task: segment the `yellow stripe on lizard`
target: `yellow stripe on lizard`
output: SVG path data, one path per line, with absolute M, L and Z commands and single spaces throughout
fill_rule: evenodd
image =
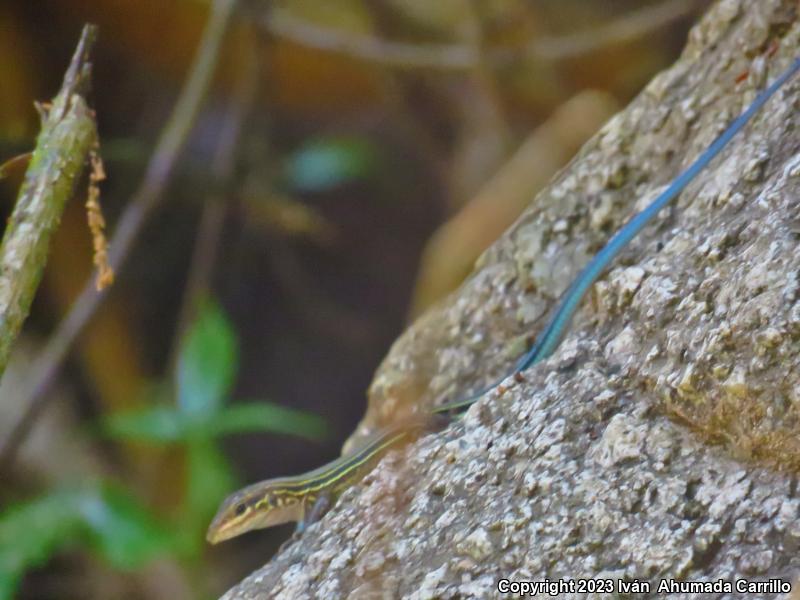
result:
M 423 428 L 421 424 L 410 423 L 405 425 L 380 432 L 352 454 L 344 456 L 305 474 L 267 480 L 250 485 L 232 494 L 224 500 L 208 529 L 207 540 L 214 544 L 254 529 L 265 528 L 293 521 L 298 522 L 298 532 L 320 518 L 332 504 L 341 492 L 361 479 L 374 465 L 387 450 L 401 443 L 410 443 Z
M 411 422 L 380 432 L 353 453 L 303 475 L 266 480 L 249 486 L 229 496 L 222 504 L 207 533 L 208 542 L 217 543 L 248 531 L 297 520 L 299 532 L 323 515 L 341 491 L 362 478 L 389 448 L 411 441 L 425 429 L 430 429 L 443 417 L 453 417 L 462 413 L 495 384 L 488 387 L 461 400 L 442 405 L 428 414 L 426 421 Z M 591 285 L 620 251 L 662 208 L 675 199 L 686 186 L 694 179 L 777 90 L 800 70 L 800 58 L 796 58 L 788 69 L 775 79 L 724 132 L 646 208 L 624 225 L 581 272 L 564 295 L 549 323 L 537 338 L 535 344 L 517 363 L 509 375 L 517 374 L 550 355 L 557 346 L 573 314 Z

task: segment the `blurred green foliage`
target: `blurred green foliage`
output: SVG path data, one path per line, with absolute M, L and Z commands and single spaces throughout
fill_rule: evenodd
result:
M 285 178 L 289 187 L 298 192 L 323 192 L 350 182 L 365 178 L 375 172 L 379 162 L 379 153 L 377 148 L 365 138 L 353 136 L 331 136 L 329 137 L 316 137 L 305 141 L 288 159 L 285 165 Z
M 189 333 L 183 345 L 178 361 L 176 385 L 178 409 L 189 424 L 193 422 L 204 423 L 222 407 L 233 383 L 238 361 L 238 352 L 234 333 L 218 306 L 208 303 L 201 312 L 201 317 Z
M 158 554 L 167 551 L 170 546 L 170 535 L 145 508 L 121 487 L 108 483 L 97 483 L 80 489 L 54 490 L 10 509 L 0 519 L 0 598 L 11 598 L 21 578 L 26 570 L 43 565 L 53 553 L 66 546 L 80 546 L 91 550 L 112 566 L 121 569 L 135 569 Z
M 116 569 L 136 569 L 157 556 L 169 555 L 183 559 L 196 560 L 203 552 L 205 530 L 221 499 L 237 486 L 234 471 L 218 446 L 218 437 L 234 433 L 261 431 L 297 435 L 316 440 L 325 434 L 325 423 L 317 416 L 262 402 L 227 405 L 238 367 L 238 345 L 231 325 L 216 303 L 208 301 L 203 304 L 198 317 L 184 339 L 177 366 L 174 405 L 151 405 L 134 411 L 111 416 L 103 420 L 102 432 L 115 438 L 154 444 L 174 444 L 184 448 L 186 459 L 185 489 L 181 508 L 172 519 L 160 519 L 136 500 L 133 492 L 120 483 L 101 481 L 68 489 L 55 489 L 6 510 L 0 518 L 0 599 L 12 598 L 25 571 L 45 564 L 54 553 L 66 548 L 89 550 Z

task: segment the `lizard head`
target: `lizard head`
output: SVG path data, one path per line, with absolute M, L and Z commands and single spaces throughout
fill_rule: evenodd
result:
M 286 493 L 285 481 L 275 479 L 252 484 L 228 496 L 222 503 L 208 529 L 206 538 L 209 543 L 215 544 L 255 529 L 265 528 L 301 519 L 303 514 L 302 498 Z

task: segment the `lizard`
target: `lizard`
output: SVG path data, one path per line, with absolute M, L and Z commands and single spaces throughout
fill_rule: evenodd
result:
M 626 222 L 589 262 L 566 290 L 547 324 L 536 338 L 531 348 L 519 358 L 507 375 L 490 385 L 459 400 L 438 406 L 429 413 L 428 418 L 399 424 L 376 433 L 356 450 L 308 473 L 258 482 L 233 493 L 223 501 L 207 532 L 207 540 L 214 544 L 252 530 L 297 521 L 297 534 L 322 517 L 342 491 L 362 478 L 389 449 L 409 442 L 425 432 L 462 414 L 480 398 L 507 378 L 518 374 L 550 356 L 558 346 L 586 292 L 627 244 L 666 206 L 675 199 L 709 164 L 777 91 L 800 70 L 800 56 L 753 100 L 751 104 L 684 170 L 649 205 Z

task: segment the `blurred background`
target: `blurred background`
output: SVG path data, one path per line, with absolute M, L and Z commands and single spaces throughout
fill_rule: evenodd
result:
M 553 175 L 602 124 L 678 56 L 692 25 L 708 3 L 701 0 L 286 0 L 282 2 L 211 0 L 4 0 L 0 5 L 0 164 L 32 149 L 40 125 L 33 103 L 55 95 L 85 21 L 98 24 L 92 95 L 108 179 L 100 187 L 113 250 L 115 223 L 144 200 L 152 204 L 113 287 L 74 343 L 58 328 L 83 288 L 92 285 L 91 237 L 86 226 L 84 185 L 67 208 L 40 288 L 0 392 L 0 598 L 213 598 L 269 559 L 292 527 L 253 533 L 211 548 L 204 541 L 205 528 L 223 496 L 248 482 L 308 470 L 333 458 L 365 409 L 365 389 L 391 343 L 414 316 L 458 286 L 482 251 L 509 226 Z M 201 43 L 219 59 L 213 80 L 173 161 L 160 161 L 153 149 L 176 136 L 171 126 L 189 113 L 176 105 L 190 69 L 213 69 L 213 61 L 196 57 Z M 8 164 L 0 184 L 0 214 L 9 216 L 25 168 Z M 67 339 L 66 361 L 49 360 L 42 352 Z M 229 19 L 220 18 L 226 4 L 236 4 Z M 35 395 L 42 410 L 27 413 Z

